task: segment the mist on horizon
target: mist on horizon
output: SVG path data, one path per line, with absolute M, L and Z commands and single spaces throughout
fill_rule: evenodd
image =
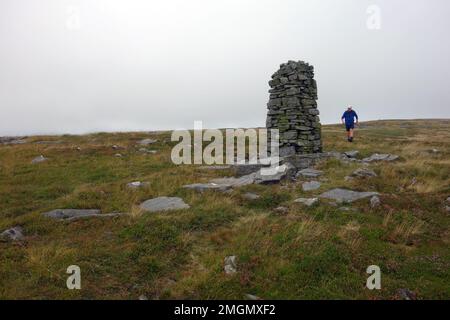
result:
M 352 105 L 362 121 L 388 119 L 450 118 L 450 93 L 448 85 L 450 79 L 449 2 L 444 0 L 427 1 L 349 0 L 336 1 L 330 0 L 251 0 L 247 1 L 173 0 L 160 1 L 74 0 L 3 0 L 0 5 L 0 135 L 20 135 L 155 130 L 192 128 L 194 121 L 201 120 L 205 128 L 246 127 L 260 127 L 265 125 L 270 77 L 282 63 L 292 60 L 302 60 L 314 65 L 318 89 L 318 104 L 322 124 L 337 123 L 347 105 Z

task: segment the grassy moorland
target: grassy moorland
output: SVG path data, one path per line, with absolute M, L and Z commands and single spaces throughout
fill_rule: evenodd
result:
M 302 191 L 301 182 L 283 182 L 278 185 L 252 185 L 236 189 L 232 193 L 206 192 L 202 194 L 181 188 L 186 183 L 207 182 L 211 178 L 230 175 L 227 171 L 202 170 L 197 166 L 176 166 L 170 161 L 171 143 L 169 132 L 143 133 L 102 133 L 79 136 L 35 136 L 27 138 L 27 143 L 18 145 L 0 145 L 0 232 L 14 226 L 22 226 L 25 236 L 24 241 L 0 242 L 0 299 L 137 299 L 141 294 L 153 299 L 242 299 L 248 293 L 264 299 L 399 299 L 398 289 L 408 289 L 420 299 L 450 299 L 450 213 L 446 211 L 445 200 L 450 194 L 450 120 L 432 120 L 363 122 L 352 145 L 346 142 L 342 126 L 323 126 L 324 149 L 340 151 L 359 150 L 361 158 L 376 153 L 392 153 L 401 156 L 399 161 L 369 165 L 379 176 L 347 182 L 343 179 L 361 165 L 357 163 L 346 164 L 334 159 L 319 164 L 317 168 L 324 171 L 321 189 L 310 192 Z M 345 187 L 355 190 L 380 192 L 382 205 L 372 210 L 367 199 L 342 207 L 323 201 L 309 209 L 292 201 L 297 198 L 315 195 L 335 187 Z M 94 218 L 70 222 L 57 221 L 43 217 L 40 213 L 58 208 L 97 208 L 104 213 L 123 212 L 128 214 L 113 218 Z M 179 196 L 191 205 L 190 209 L 157 214 L 140 212 L 138 203 L 158 196 Z M 366 289 L 366 268 L 373 264 L 380 266 L 382 273 L 382 290 Z M 66 268 L 73 264 L 81 266 L 82 290 L 66 289 Z M 237 255 L 239 271 L 233 275 L 225 275 L 222 261 L 228 255 Z M 155 138 L 159 141 L 146 148 L 158 151 L 155 155 L 143 153 L 135 143 L 142 138 Z M 149 182 L 149 186 L 131 191 L 125 184 L 136 180 Z M 241 196 L 249 190 L 262 196 L 259 200 L 247 200 Z M 31 160 L 42 153 L 49 161 L 31 165 Z M 282 204 L 290 211 L 280 216 L 272 210 Z

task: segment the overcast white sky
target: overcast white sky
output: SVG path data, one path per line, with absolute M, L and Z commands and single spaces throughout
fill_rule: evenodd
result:
M 352 104 L 362 120 L 401 118 L 450 118 L 450 112 L 450 18 L 450 2 L 445 0 L 165 0 L 0 0 L 0 135 L 51 133 L 82 133 L 96 131 L 120 131 L 192 128 L 194 120 L 203 120 L 205 127 L 252 127 L 265 125 L 268 81 L 280 63 L 290 60 L 304 60 L 314 65 L 319 92 L 318 104 L 323 123 L 337 123 L 346 105 Z M 367 10 L 372 5 L 380 9 L 380 21 L 376 11 Z

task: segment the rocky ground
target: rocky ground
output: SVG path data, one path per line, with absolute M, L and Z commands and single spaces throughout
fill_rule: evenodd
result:
M 341 126 L 323 126 L 324 153 L 313 157 L 286 157 L 278 172 L 272 176 L 261 175 L 259 166 L 175 166 L 170 159 L 170 132 L 96 134 L 80 136 L 44 136 L 0 138 L 0 298 L 81 299 L 168 299 L 173 298 L 204 299 L 450 299 L 450 252 L 449 248 L 450 196 L 450 120 L 419 120 L 414 121 L 382 121 L 363 123 L 357 131 L 355 143 L 347 143 Z M 365 288 L 368 265 L 379 265 L 382 272 L 382 289 L 372 291 Z M 82 273 L 82 290 L 66 289 L 66 268 L 71 265 L 79 265 Z

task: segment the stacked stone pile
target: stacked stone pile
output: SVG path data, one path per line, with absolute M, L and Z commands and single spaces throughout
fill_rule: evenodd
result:
M 279 129 L 280 156 L 285 156 L 294 154 L 317 153 L 322 152 L 321 129 L 319 114 L 317 107 L 317 86 L 314 77 L 314 68 L 307 63 L 300 61 L 291 61 L 280 65 L 280 69 L 273 74 L 269 84 L 271 88 L 269 91 L 270 95 L 266 125 L 267 129 Z

